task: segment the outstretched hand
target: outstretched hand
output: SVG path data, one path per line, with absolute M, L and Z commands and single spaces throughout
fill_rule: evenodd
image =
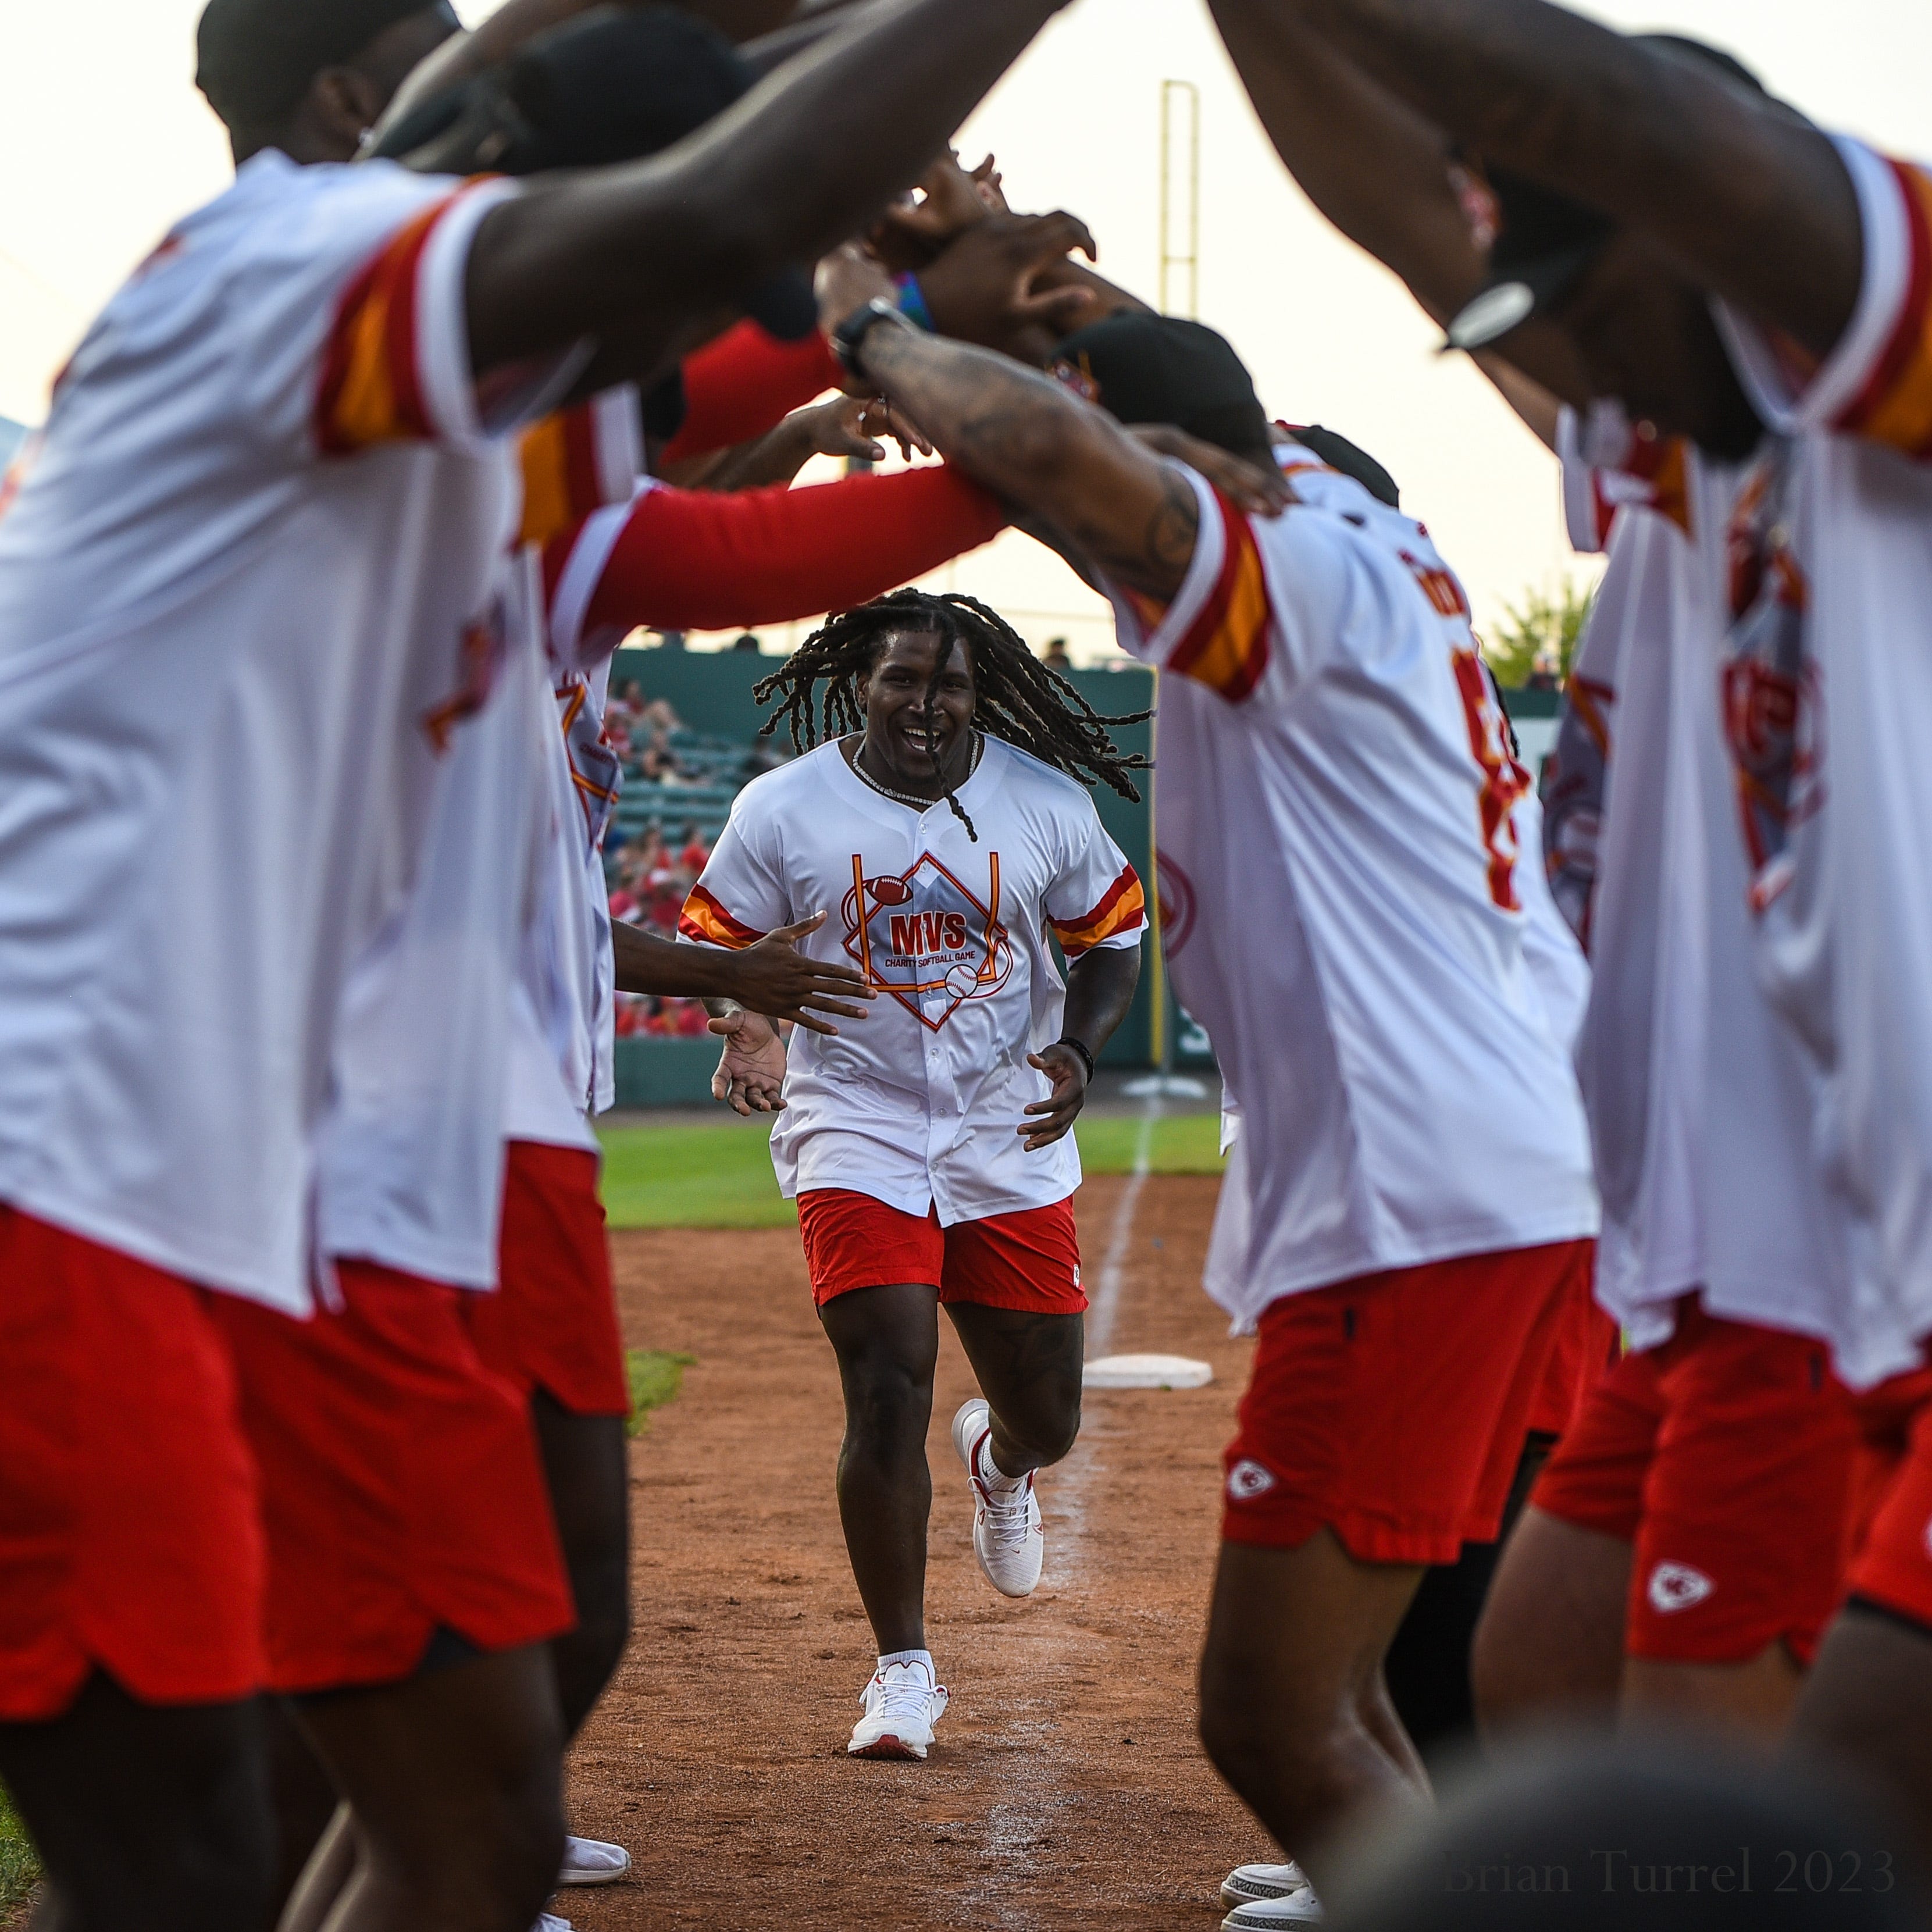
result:
M 934 259 L 958 234 L 991 214 L 1010 212 L 1001 187 L 1001 177 L 990 154 L 970 172 L 963 169 L 956 151 L 949 150 L 916 184 L 917 200 L 908 196 L 889 206 L 871 231 L 871 246 L 893 271 L 918 270 Z
M 928 456 L 934 448 L 921 431 L 884 399 L 875 395 L 842 395 L 796 412 L 793 418 L 812 454 L 860 458 L 874 464 L 884 459 L 886 451 L 879 437 L 891 436 L 909 462 L 914 448 Z
M 736 1001 L 767 1025 L 772 1021 L 789 1022 L 824 1035 L 836 1036 L 838 1028 L 812 1013 L 828 1013 L 855 1020 L 866 1017 L 866 1005 L 876 996 L 860 973 L 850 968 L 812 958 L 797 950 L 797 943 L 822 926 L 828 914 L 822 910 L 807 920 L 775 930 L 748 946 L 728 955 L 724 996 Z M 713 1021 L 710 1030 L 726 1034 L 727 1022 Z M 782 1046 L 776 1059 L 781 1080 L 784 1062 Z
M 1130 425 L 1127 433 L 1158 454 L 1176 459 L 1198 472 L 1244 512 L 1271 518 L 1279 515 L 1296 500 L 1292 487 L 1278 467 L 1270 464 L 1265 470 L 1175 428 L 1161 424 Z
M 1022 1111 L 1028 1118 L 1018 1129 L 1025 1151 L 1034 1151 L 1059 1141 L 1071 1130 L 1083 1106 L 1088 1082 L 1084 1064 L 1070 1048 L 1056 1043 L 1029 1056 L 1028 1064 L 1048 1074 L 1054 1089 L 1049 1098 L 1030 1104 Z
M 1096 300 L 1093 290 L 1082 284 L 1035 290 L 1035 278 L 1077 250 L 1094 260 L 1098 251 L 1085 223 L 1064 211 L 1044 214 L 989 214 L 962 231 L 919 275 L 920 287 L 936 329 L 942 334 L 1005 352 L 1029 330 L 1042 329 L 1054 338 L 1075 326 Z
M 763 1016 L 742 1010 L 711 1020 L 709 1030 L 724 1040 L 724 1050 L 710 1084 L 714 1099 L 727 1102 L 741 1116 L 784 1110 L 782 1089 L 786 1070 L 785 1048 L 775 1026 Z

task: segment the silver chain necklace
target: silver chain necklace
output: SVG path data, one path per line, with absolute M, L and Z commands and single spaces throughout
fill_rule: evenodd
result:
M 900 792 L 884 784 L 866 772 L 860 764 L 859 750 L 855 749 L 850 762 L 850 767 L 866 786 L 880 795 L 922 813 L 944 802 L 944 797 L 927 799 Z M 968 781 L 976 771 L 983 752 L 984 735 L 974 732 L 972 758 L 964 783 Z

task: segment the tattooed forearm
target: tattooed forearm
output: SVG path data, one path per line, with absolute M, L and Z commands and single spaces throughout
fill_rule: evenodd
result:
M 1054 525 L 1119 584 L 1157 596 L 1171 596 L 1186 576 L 1198 526 L 1196 498 L 1187 478 L 1126 434 L 1112 419 L 1049 377 L 991 352 L 899 327 L 881 324 L 866 336 L 862 359 L 866 374 L 948 458 L 1026 516 Z

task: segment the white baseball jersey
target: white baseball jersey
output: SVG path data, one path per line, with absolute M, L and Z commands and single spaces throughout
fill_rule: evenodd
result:
M 428 180 L 388 164 L 300 169 L 272 150 L 245 164 L 230 190 L 182 223 L 102 313 L 57 388 L 40 456 L 0 525 L 0 1199 L 167 1269 L 295 1311 L 307 1307 L 314 1133 L 325 1111 L 344 983 L 412 887 L 444 755 L 487 693 L 501 649 L 493 577 L 515 526 L 519 493 L 513 451 L 496 437 L 568 377 L 575 358 L 477 396 L 467 363 L 464 268 L 478 220 L 513 186 Z
M 1249 519 L 1189 471 L 1200 506 L 1200 530 L 1186 582 L 1164 612 L 1124 592 L 1114 598 L 1123 646 L 1161 669 L 1157 811 L 1166 941 L 1178 995 L 1209 1031 L 1241 1115 L 1250 1220 L 1245 1265 L 1216 1270 L 1222 1300 L 1242 1327 L 1280 1296 L 1379 1270 L 1594 1235 L 1598 1220 L 1585 1122 L 1568 1058 L 1526 955 L 1523 908 L 1515 808 L 1527 787 L 1476 650 L 1462 592 L 1422 527 L 1294 445 L 1278 452 L 1299 500 L 1277 520 Z
M 542 596 L 535 553 L 521 548 L 502 560 L 505 656 L 482 712 L 456 736 L 442 762 L 413 886 L 352 966 L 338 1030 L 329 1106 L 318 1134 L 316 1238 L 323 1255 L 360 1258 L 434 1280 L 478 1290 L 496 1286 L 505 1138 L 563 1138 L 572 1144 L 596 1146 L 533 1012 L 524 976 L 552 884 L 546 873 L 556 844 L 551 758 L 560 755 L 555 707 L 541 647 Z
M 1736 823 L 1744 840 L 1760 977 L 1805 1049 L 1816 1084 L 1816 1145 L 1828 1194 L 1844 1222 L 1851 1280 L 1834 1330 L 1841 1372 L 1861 1385 L 1908 1364 L 1932 1326 L 1932 879 L 1924 856 L 1932 839 L 1932 779 L 1924 743 L 1932 702 L 1932 175 L 1841 138 L 1836 145 L 1858 194 L 1864 252 L 1862 286 L 1844 338 L 1822 367 L 1736 314 L 1720 314 L 1758 410 L 1778 433 L 1746 486 L 1732 535 L 1726 721 L 1738 775 Z
M 920 1216 L 934 1206 L 942 1226 L 1049 1204 L 1070 1196 L 1082 1179 L 1073 1136 L 1028 1154 L 1018 1134 L 1026 1105 L 1049 1097 L 1052 1083 L 1027 1058 L 1060 1037 L 1065 986 L 1048 944 L 1049 931 L 1070 960 L 1095 947 L 1137 947 L 1144 919 L 1142 886 L 1080 784 L 995 737 L 987 736 L 979 766 L 956 793 L 977 834 L 976 842 L 943 800 L 922 812 L 880 795 L 854 772 L 836 742 L 756 779 L 741 794 L 680 922 L 686 940 L 737 948 L 824 908 L 832 915 L 803 945 L 813 956 L 857 966 L 879 992 L 864 1019 L 840 1022 L 836 1038 L 796 1031 L 771 1148 L 782 1190 L 788 1198 L 816 1188 L 854 1190 Z
M 1580 944 L 1558 911 L 1539 868 L 1525 863 L 1516 874 L 1524 912 L 1523 941 L 1526 962 L 1553 1034 L 1566 1050 L 1572 1050 L 1584 1018 L 1590 994 L 1591 971 Z M 1252 1212 L 1246 1148 L 1241 1133 L 1241 1108 L 1224 1084 L 1219 1148 L 1227 1161 L 1203 1270 L 1203 1285 L 1212 1300 L 1232 1310 L 1244 1307 Z M 1543 846 L 1543 810 L 1534 791 L 1526 790 L 1514 808 L 1518 850 L 1529 855 Z
M 586 1114 L 596 1077 L 580 1063 L 586 1015 L 610 977 L 599 846 L 617 783 L 615 754 L 590 740 L 610 776 L 591 843 L 569 742 L 590 694 L 584 677 L 552 664 L 548 652 L 542 537 L 583 513 L 584 492 L 629 494 L 640 454 L 634 394 L 627 388 L 546 418 L 525 434 L 518 448 L 524 486 L 520 539 L 501 566 L 506 658 L 486 706 L 447 757 L 414 889 L 354 970 L 337 1048 L 332 1102 L 320 1137 L 316 1232 L 325 1254 L 358 1257 L 472 1290 L 496 1286 L 505 1140 L 598 1148 Z
M 1754 980 L 1732 767 L 1721 728 L 1724 574 L 1736 513 L 1751 467 L 1714 465 L 1682 441 L 1642 443 L 1615 422 L 1597 422 L 1582 436 L 1567 417 L 1561 438 L 1572 541 L 1608 548 L 1610 562 L 1576 662 L 1552 791 L 1551 863 L 1562 893 L 1583 912 L 1592 943 L 1594 984 L 1577 1058 L 1605 1210 L 1596 1282 L 1598 1298 L 1640 1348 L 1669 1337 L 1676 1298 L 1694 1288 L 1715 1314 L 1828 1338 L 1841 1275 L 1830 1213 L 1810 1160 L 1811 1101 L 1801 1061 Z

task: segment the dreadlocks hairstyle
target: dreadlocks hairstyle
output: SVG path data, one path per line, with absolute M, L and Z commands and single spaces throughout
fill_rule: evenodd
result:
M 1107 728 L 1144 722 L 1149 712 L 1112 717 L 1097 712 L 1066 679 L 1036 658 L 1024 640 L 995 611 L 970 596 L 906 590 L 832 617 L 754 688 L 755 703 L 781 700 L 760 733 L 770 736 L 782 720 L 797 751 L 864 728 L 865 717 L 858 691 L 889 638 L 896 634 L 935 632 L 946 645 L 963 644 L 971 661 L 976 685 L 975 724 L 1089 786 L 1098 780 L 1131 802 L 1141 798 L 1128 773 L 1149 766 L 1144 756 L 1119 752 Z M 949 789 L 945 800 L 976 843 L 978 836 L 968 815 Z M 930 727 L 939 686 L 937 670 L 925 701 Z M 826 686 L 816 716 L 812 694 L 821 680 Z M 949 647 L 940 654 L 940 671 L 951 658 Z

